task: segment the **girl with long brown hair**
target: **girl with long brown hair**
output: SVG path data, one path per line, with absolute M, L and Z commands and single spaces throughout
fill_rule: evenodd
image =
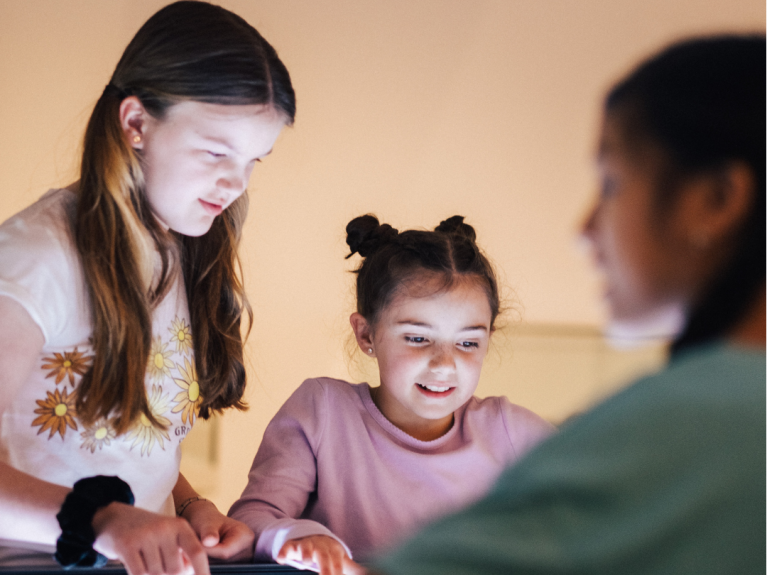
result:
M 251 313 L 239 274 L 237 251 L 248 202 L 245 189 L 255 163 L 269 154 L 283 126 L 293 124 L 295 99 L 288 72 L 269 43 L 242 18 L 222 8 L 202 2 L 181 1 L 165 7 L 149 19 L 130 42 L 95 107 L 86 130 L 79 182 L 53 191 L 0 226 L 0 372 L 3 378 L 0 408 L 0 562 L 18 547 L 46 549 L 56 544 L 56 559 L 65 566 L 102 564 L 106 558 L 120 559 L 131 573 L 208 572 L 207 557 L 230 558 L 250 554 L 254 536 L 244 525 L 221 514 L 212 503 L 201 498 L 179 472 L 180 441 L 197 420 L 230 407 L 244 409 L 243 328 Z

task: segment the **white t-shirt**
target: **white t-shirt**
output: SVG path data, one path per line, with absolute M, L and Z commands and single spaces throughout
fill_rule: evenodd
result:
M 92 331 L 87 288 L 70 229 L 76 206 L 76 194 L 64 189 L 50 191 L 32 205 L 0 225 L 0 295 L 9 296 L 21 304 L 41 329 L 45 340 L 36 368 L 14 397 L 0 396 L 0 460 L 19 470 L 52 483 L 71 487 L 79 478 L 97 475 L 116 475 L 131 485 L 138 507 L 172 515 L 174 510 L 171 492 L 178 478 L 180 458 L 180 443 L 193 425 L 201 401 L 194 360 L 188 307 L 181 277 L 153 312 L 152 347 L 146 374 L 147 395 L 152 412 L 165 429 L 152 426 L 143 415 L 125 435 L 117 436 L 107 419 L 88 427 L 76 416 L 74 399 L 79 381 L 88 368 L 93 353 L 90 341 Z

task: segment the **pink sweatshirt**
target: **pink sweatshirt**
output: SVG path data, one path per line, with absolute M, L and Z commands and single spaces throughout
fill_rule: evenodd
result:
M 428 443 L 413 438 L 390 423 L 372 402 L 369 386 L 327 378 L 305 380 L 269 423 L 249 474 L 249 481 L 240 499 L 230 508 L 229 515 L 249 525 L 256 532 L 255 560 L 273 560 L 286 541 L 311 535 L 326 534 L 340 541 L 358 561 L 399 543 L 426 523 L 479 499 L 491 486 L 502 470 L 554 431 L 554 427 L 530 411 L 510 403 L 505 397 L 472 398 L 455 412 L 455 423 L 445 435 Z

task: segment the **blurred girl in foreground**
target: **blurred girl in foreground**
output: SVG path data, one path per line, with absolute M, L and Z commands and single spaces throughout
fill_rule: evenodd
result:
M 640 66 L 607 95 L 598 153 L 601 191 L 582 228 L 604 278 L 614 331 L 637 336 L 670 329 L 674 335 L 670 364 L 663 372 L 639 381 L 570 425 L 503 475 L 491 495 L 464 512 L 438 522 L 376 565 L 385 573 L 537 573 L 764 573 L 765 527 L 765 37 L 719 37 L 678 43 Z

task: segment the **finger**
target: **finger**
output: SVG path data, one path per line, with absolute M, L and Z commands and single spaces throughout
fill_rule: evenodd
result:
M 362 566 L 349 558 L 346 555 L 343 560 L 343 571 L 344 575 L 365 575 L 369 572 Z
M 203 546 L 207 548 L 213 547 L 220 543 L 221 538 L 217 530 L 210 525 L 206 523 L 199 533 L 199 539 Z
M 224 528 L 220 534 L 220 539 L 218 544 L 212 547 L 206 549 L 208 556 L 223 559 L 245 559 L 253 556 L 254 551 L 255 535 L 248 527 L 243 524 L 238 522 Z
M 143 559 L 139 551 L 133 550 L 128 550 L 123 556 L 118 558 L 123 564 L 129 575 L 146 575 L 146 570 Z
M 297 547 L 295 543 L 291 540 L 286 542 L 283 546 L 275 559 L 276 561 L 280 561 L 292 559 L 299 559 L 300 561 L 300 556 L 297 552 Z
M 165 568 L 165 573 L 168 575 L 180 575 L 186 571 L 187 567 L 184 563 L 182 557 L 182 552 L 175 540 L 166 541 L 166 539 L 161 546 L 160 550 Z
M 140 552 L 146 569 L 146 573 L 150 575 L 163 575 L 164 571 L 164 567 L 161 554 L 159 549 L 153 541 L 152 541 L 147 544 L 142 545 Z
M 330 548 L 332 549 L 319 549 L 314 551 L 312 559 L 314 563 L 318 566 L 320 575 L 342 575 L 342 562 L 341 557 L 337 552 L 333 552 L 337 550 Z
M 195 575 L 210 575 L 207 557 L 204 549 L 197 538 L 196 534 L 190 528 L 184 530 L 179 535 L 178 542 L 181 549 L 191 564 Z

